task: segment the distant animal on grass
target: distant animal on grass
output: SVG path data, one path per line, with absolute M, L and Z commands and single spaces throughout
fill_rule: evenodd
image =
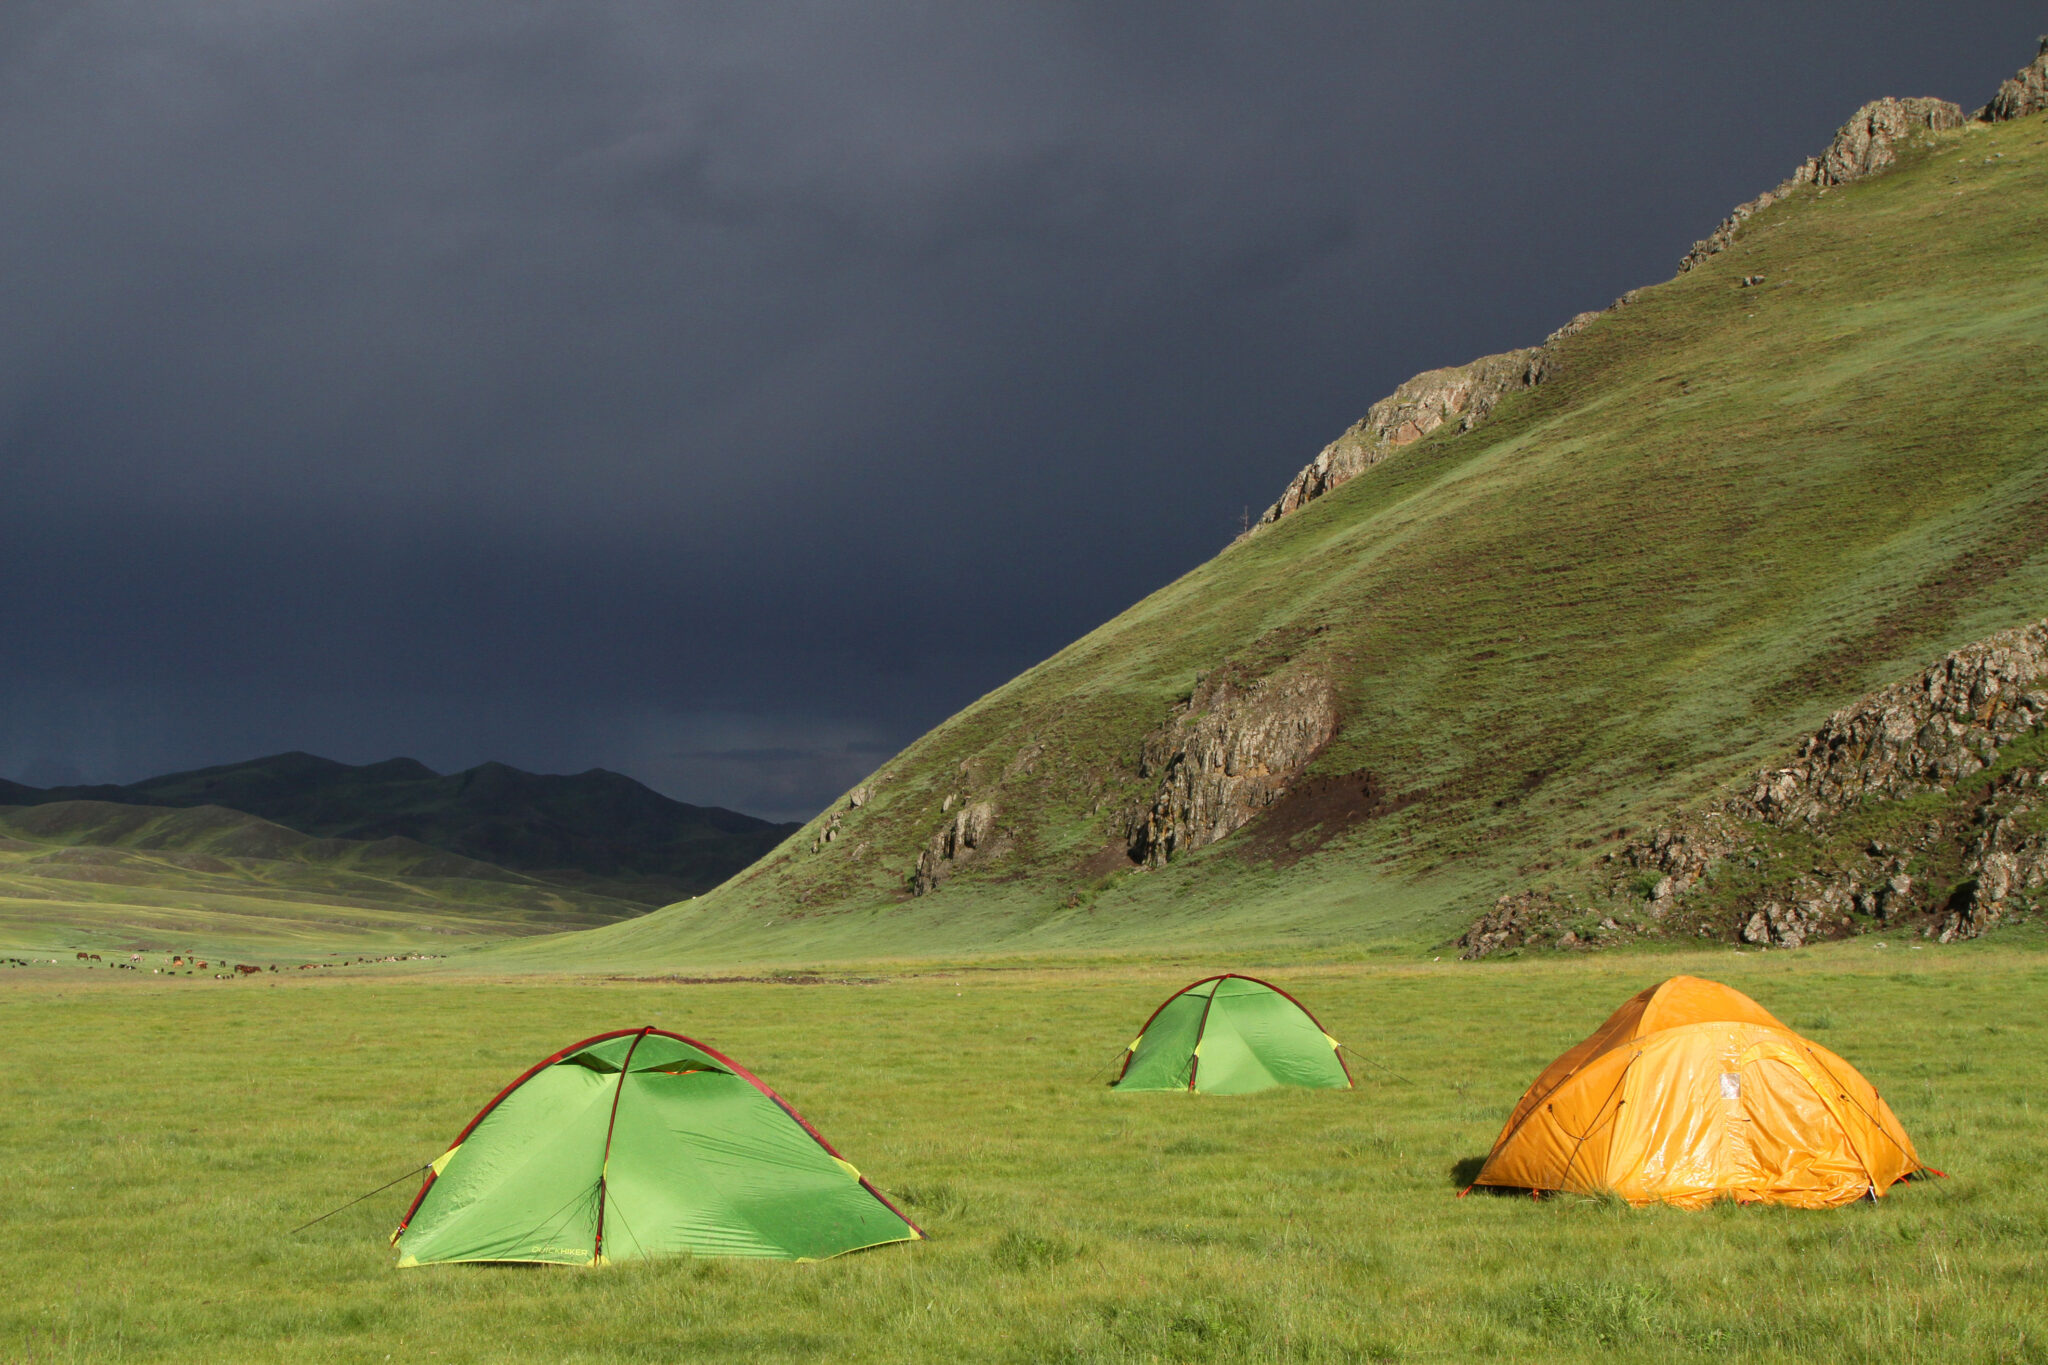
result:
M 237 974 L 244 975 L 259 973 L 262 969 L 261 967 L 249 964 L 236 964 L 234 969 Z

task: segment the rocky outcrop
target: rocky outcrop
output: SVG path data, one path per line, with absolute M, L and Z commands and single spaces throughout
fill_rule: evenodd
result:
M 1680 273 L 1690 271 L 1730 245 L 1745 221 L 1782 200 L 1801 186 L 1811 184 L 1824 190 L 1878 174 L 1895 163 L 1899 147 L 1920 136 L 1961 127 L 1964 121 L 1960 107 L 1947 101 L 1923 98 L 1884 98 L 1864 105 L 1840 128 L 1826 150 L 1800 164 L 1789 178 L 1752 200 L 1737 206 L 1709 237 L 1696 243 L 1679 264 Z
M 1459 433 L 1473 428 L 1488 418 L 1501 397 L 1542 382 L 1544 349 L 1536 347 L 1481 358 L 1465 365 L 1435 370 L 1416 375 L 1369 409 L 1367 414 L 1327 447 L 1292 480 L 1280 498 L 1259 517 L 1258 525 L 1268 525 L 1367 470 L 1397 450 L 1447 425 Z
M 1698 813 L 1680 814 L 1601 860 L 1606 882 L 1593 881 L 1586 910 L 1547 888 L 1502 896 L 1458 941 L 1466 957 L 1479 957 L 1523 945 L 1598 946 L 1615 915 L 1639 930 L 1786 949 L 1863 932 L 1914 933 L 1946 943 L 1974 937 L 2015 915 L 2048 911 L 2048 640 L 2048 620 L 1993 635 L 1952 652 L 1922 672 L 1836 711 L 1796 747 L 1788 762 L 1760 771 L 1741 791 Z M 1603 903 L 1610 917 L 1593 922 Z
M 1603 310 L 1591 310 L 1578 314 L 1547 337 L 1544 344 L 1481 358 L 1463 365 L 1424 372 L 1405 382 L 1332 443 L 1297 474 L 1280 497 L 1239 539 L 1250 535 L 1338 487 L 1408 445 L 1446 427 L 1454 434 L 1470 431 L 1488 420 L 1503 397 L 1540 385 L 1552 371 L 1552 346 L 1581 332 L 1599 318 L 1634 303 L 1642 291 L 1629 290 Z
M 1953 652 L 1922 673 L 1837 711 L 1799 745 L 1791 762 L 1759 772 L 1746 790 L 1702 815 L 1681 817 L 1622 851 L 1621 866 L 1657 878 L 1642 909 L 1672 927 L 1695 921 L 1714 901 L 1705 884 L 1718 865 L 1731 864 L 1754 884 L 1737 902 L 1732 935 L 1745 943 L 1789 948 L 1870 928 L 1894 930 L 1909 924 L 1944 943 L 1976 936 L 2048 883 L 2048 831 L 2037 813 L 2048 800 L 2048 771 L 2033 763 L 2006 763 L 1988 778 L 1978 776 L 2005 758 L 2009 746 L 2048 727 L 2048 621 L 2002 632 Z M 1780 833 L 1796 836 L 1806 866 L 1773 875 Z M 1880 839 L 1849 838 L 1845 831 L 1888 819 L 1900 832 Z
M 1709 237 L 1696 242 L 1677 267 L 1680 273 L 1689 272 L 1731 245 L 1741 225 L 1751 217 L 1776 203 L 1791 193 L 1797 186 L 1797 181 L 1787 180 L 1771 191 L 1767 191 L 1752 200 L 1736 206 Z
M 1949 101 L 1926 97 L 1879 99 L 1863 106 L 1840 128 L 1827 149 L 1803 163 L 1792 175 L 1793 185 L 1810 183 L 1824 189 L 1853 182 L 1888 170 L 1896 161 L 1898 148 L 1929 134 L 1959 129 L 1965 121 L 1961 108 Z
M 949 874 L 976 854 L 989 850 L 995 831 L 996 809 L 992 803 L 983 801 L 966 804 L 931 837 L 919 855 L 912 880 L 912 894 L 921 896 L 934 890 Z
M 1501 895 L 1490 911 L 1472 924 L 1457 942 L 1461 959 L 1476 960 L 1509 950 L 1552 940 L 1555 922 L 1560 919 L 1563 911 L 1546 893 L 1535 891 Z
M 1531 890 L 1499 897 L 1492 910 L 1475 922 L 1456 943 L 1464 960 L 1476 960 L 1525 947 L 1549 947 L 1563 950 L 1598 949 L 1646 932 L 1645 925 L 1633 917 L 1626 924 L 1611 916 L 1594 916 L 1568 896 L 1561 900 L 1548 890 Z
M 1284 672 L 1254 681 L 1228 666 L 1203 677 L 1170 719 L 1146 739 L 1141 754 L 1140 777 L 1156 784 L 1151 800 L 1124 816 L 1127 851 L 1133 861 L 1158 868 L 1176 855 L 1218 841 L 1243 826 L 1278 799 L 1336 730 L 1336 694 L 1325 676 L 1306 670 Z
M 1810 824 L 1838 815 L 1866 796 L 1895 798 L 1946 786 L 1994 762 L 2003 746 L 2048 719 L 2048 621 L 1996 634 L 1951 654 L 1913 680 L 1886 688 L 1833 715 L 1801 745 L 1795 763 L 1762 773 L 1737 811 L 1775 825 Z
M 2048 111 L 2048 34 L 2040 38 L 2040 51 L 2032 63 L 2004 82 L 1992 100 L 1975 114 L 1974 118 L 1984 122 L 2004 122 Z

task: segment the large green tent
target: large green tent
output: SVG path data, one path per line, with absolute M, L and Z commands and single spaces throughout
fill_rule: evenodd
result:
M 673 1254 L 812 1260 L 923 1236 L 780 1097 L 736 1062 L 689 1038 L 648 1027 L 601 1034 L 573 1045 L 530 1068 L 484 1107 L 436 1162 L 394 1237 L 401 1267 L 452 1261 L 508 1261 L 590 1265 Z
M 1185 987 L 1160 1005 L 1128 1048 L 1115 1088 L 1134 1091 L 1184 1090 L 1214 1094 L 1242 1094 L 1277 1086 L 1349 1089 L 1352 1079 L 1337 1052 L 1339 1045 L 1292 996 L 1264 981 L 1232 973 L 1208 978 Z

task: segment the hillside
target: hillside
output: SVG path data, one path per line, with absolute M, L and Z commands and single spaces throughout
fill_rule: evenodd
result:
M 1844 704 L 1970 640 L 2039 617 L 2048 592 L 2048 129 L 2037 109 L 2001 123 L 1971 122 L 1940 101 L 1888 101 L 1859 112 L 1834 145 L 1695 249 L 1679 276 L 1577 320 L 1512 366 L 1479 419 L 1391 425 L 1386 450 L 923 737 L 756 867 L 710 896 L 596 933 L 509 950 L 588 960 L 1090 947 L 1415 948 L 1446 942 L 1501 895 L 1623 848 L 1632 829 L 1751 773 Z M 1435 386 L 1441 413 L 1471 408 L 1470 375 Z
M 422 947 L 445 951 L 451 943 L 598 925 L 640 913 L 639 905 L 553 885 L 398 837 L 367 841 L 313 838 L 243 813 L 213 806 L 176 809 L 70 800 L 28 807 L 0 806 L 0 943 L 10 948 L 101 945 L 124 948 L 285 950 L 295 945 Z
M 444 776 L 406 757 L 358 767 L 302 753 L 288 754 L 167 775 L 128 784 L 38 789 L 0 781 L 0 804 L 25 805 L 82 800 L 164 807 L 225 806 L 312 836 L 354 840 L 407 839 L 466 858 L 524 872 L 550 883 L 642 906 L 663 904 L 713 887 L 772 848 L 794 829 L 724 809 L 676 802 L 623 775 L 598 769 L 571 776 L 532 774 L 495 762 Z

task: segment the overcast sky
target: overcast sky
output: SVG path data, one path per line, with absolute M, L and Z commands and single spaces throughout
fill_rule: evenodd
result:
M 1867 98 L 1935 93 L 1974 108 L 2033 53 L 2038 4 L 1863 3 L 961 4 L 434 3 L 325 0 L 7 0 L 0 27 L 0 775 L 31 782 L 116 780 L 298 748 L 358 763 L 406 753 L 445 771 L 493 758 L 546 772 L 612 767 L 684 800 L 802 818 L 927 727 L 1218 550 L 1319 448 L 1410 373 L 1535 341 L 1572 314 L 1659 279 L 1735 203 L 1776 182 Z

